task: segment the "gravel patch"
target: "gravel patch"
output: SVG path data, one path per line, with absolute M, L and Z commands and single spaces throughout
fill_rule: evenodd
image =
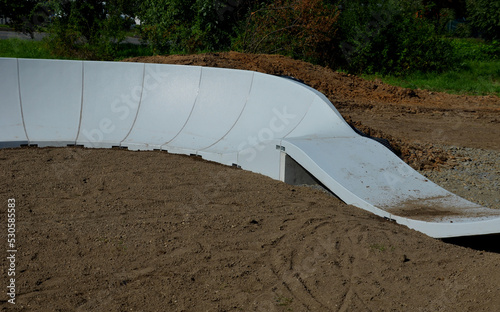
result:
M 441 145 L 438 147 L 450 153 L 454 158 L 453 165 L 448 168 L 441 168 L 438 170 L 421 170 L 420 173 L 442 187 L 468 200 L 489 208 L 500 209 L 500 151 L 489 150 Z

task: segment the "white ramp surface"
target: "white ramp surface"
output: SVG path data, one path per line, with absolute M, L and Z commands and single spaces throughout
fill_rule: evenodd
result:
M 201 67 L 189 67 L 172 65 L 168 66 L 156 64 L 146 64 L 145 70 L 144 87 L 141 109 L 138 113 L 134 127 L 122 144 L 130 149 L 140 149 L 144 150 L 161 149 L 161 146 L 172 140 L 179 134 L 186 124 L 190 116 L 199 93 L 201 74 Z
M 78 132 L 82 99 L 82 63 L 77 61 L 32 60 L 19 59 L 19 71 L 20 95 L 26 132 L 31 144 L 36 144 L 40 146 L 62 146 L 75 143 Z
M 323 94 L 305 85 L 292 80 L 249 71 L 159 64 L 39 60 L 0 58 L 0 148 L 15 147 L 27 144 L 42 146 L 61 146 L 72 144 L 101 148 L 120 146 L 135 150 L 164 150 L 174 153 L 199 155 L 206 159 L 260 173 L 286 182 L 293 176 L 307 175 L 307 180 L 319 182 L 345 202 L 437 238 L 477 235 L 500 233 L 500 210 L 481 207 L 445 190 L 427 179 L 411 168 L 378 142 L 355 133 Z
M 25 131 L 21 108 L 19 89 L 18 63 L 17 59 L 0 58 L 0 148 L 13 147 L 28 144 L 28 139 Z
M 131 130 L 134 123 L 142 100 L 145 71 L 144 64 L 133 63 L 99 62 L 84 62 L 83 98 L 81 123 L 77 143 L 89 147 L 105 147 L 120 146 L 120 142 L 125 139 Z
M 229 70 L 212 68 L 203 68 L 202 73 L 199 93 L 189 119 L 180 133 L 171 141 L 167 143 L 169 146 L 187 148 L 198 150 L 206 148 L 214 144 L 223 138 L 232 128 L 239 118 L 247 102 L 252 82 L 253 74 L 250 72 Z

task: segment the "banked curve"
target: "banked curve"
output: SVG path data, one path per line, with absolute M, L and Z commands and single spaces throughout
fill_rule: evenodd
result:
M 354 132 L 327 98 L 319 92 L 296 81 L 250 71 L 192 66 L 134 63 L 20 59 L 0 58 L 0 148 L 25 145 L 50 146 L 82 145 L 89 148 L 107 148 L 118 146 L 134 150 L 165 150 L 172 153 L 199 155 L 206 159 L 228 165 L 234 165 L 278 179 L 289 182 L 302 170 L 324 185 L 345 202 L 398 222 L 434 237 L 448 237 L 500 233 L 500 211 L 479 206 L 448 192 L 421 176 L 383 146 Z

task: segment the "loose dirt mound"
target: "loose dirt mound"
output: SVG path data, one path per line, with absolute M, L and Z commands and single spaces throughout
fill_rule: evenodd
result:
M 477 249 L 471 249 L 433 239 L 348 205 L 325 193 L 304 187 L 293 187 L 256 174 L 191 158 L 159 152 L 134 152 L 119 150 L 91 150 L 75 148 L 24 148 L 0 150 L 0 201 L 5 204 L 1 212 L 0 232 L 7 234 L 7 198 L 16 198 L 16 217 L 16 306 L 9 304 L 5 293 L 0 298 L 2 310 L 37 311 L 496 311 L 500 305 L 500 236 L 454 241 Z M 370 134 L 387 137 L 403 151 L 404 158 L 415 167 L 439 168 L 452 166 L 456 158 L 438 143 L 500 150 L 498 121 L 500 102 L 496 97 L 468 97 L 408 90 L 366 81 L 285 57 L 222 53 L 208 55 L 141 58 L 131 60 L 248 69 L 296 77 L 325 93 L 348 120 Z M 0 262 L 3 285 L 7 286 L 9 261 L 5 252 Z

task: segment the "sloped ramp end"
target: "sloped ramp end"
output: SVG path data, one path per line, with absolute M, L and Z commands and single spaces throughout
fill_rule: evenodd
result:
M 407 165 L 383 146 L 372 140 L 360 137 L 349 138 L 288 138 L 281 141 L 286 153 L 299 164 L 300 168 L 316 179 L 338 197 L 346 203 L 369 211 L 382 217 L 387 218 L 436 238 L 454 237 L 498 233 L 500 229 L 500 210 L 487 208 L 468 201 L 434 184 Z M 296 176 L 294 167 L 284 166 L 285 172 L 282 177 Z M 287 168 L 293 173 L 286 173 Z M 305 174 L 299 171 L 301 177 Z

